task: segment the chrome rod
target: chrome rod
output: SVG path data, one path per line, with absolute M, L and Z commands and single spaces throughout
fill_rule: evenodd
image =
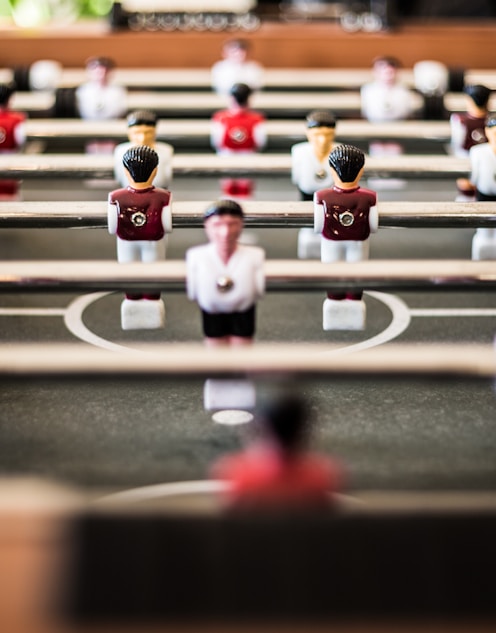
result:
M 496 202 L 379 202 L 379 227 L 416 228 L 496 228 Z M 91 201 L 85 202 L 74 201 L 12 202 L 4 201 L 0 206 L 0 228 L 107 228 L 106 202 Z M 245 201 L 242 205 L 246 215 L 245 225 L 255 228 L 278 228 L 283 227 L 298 228 L 313 225 L 313 202 L 263 201 Z M 174 228 L 201 227 L 203 223 L 203 213 L 211 201 L 173 201 L 173 224 Z
M 437 140 L 447 142 L 450 137 L 450 125 L 448 121 L 410 121 L 379 123 L 372 123 L 362 120 L 344 120 L 337 123 L 336 134 L 337 141 L 349 142 L 353 139 L 382 139 Z M 95 121 L 76 119 L 31 119 L 26 122 L 25 129 L 27 138 L 33 140 L 67 140 L 76 139 L 83 140 L 109 138 L 127 140 L 127 125 L 125 120 Z M 207 119 L 161 119 L 157 126 L 157 139 L 179 143 L 186 138 L 199 138 L 208 140 L 211 132 L 211 122 Z M 297 141 L 306 140 L 305 120 L 269 120 L 266 124 L 268 139 L 293 139 Z
M 267 291 L 300 292 L 352 289 L 402 291 L 452 290 L 463 291 L 490 290 L 496 288 L 496 261 L 438 260 L 371 260 L 353 263 L 325 263 L 307 260 L 267 260 L 265 264 Z M 62 261 L 16 261 L 0 262 L 0 292 L 70 292 L 93 291 L 183 291 L 185 287 L 186 262 L 179 260 L 171 260 L 147 264 L 121 264 L 106 260 Z
M 71 154 L 14 154 L 0 156 L 0 178 L 36 179 L 57 178 L 62 179 L 113 178 L 113 157 L 109 155 Z M 215 154 L 198 153 L 194 154 L 175 154 L 173 160 L 174 176 L 200 176 L 219 177 L 227 175 L 264 176 L 289 176 L 291 171 L 291 157 L 289 153 L 285 153 L 220 156 Z M 391 157 L 367 157 L 365 165 L 365 176 L 436 179 L 445 178 L 454 179 L 459 176 L 467 176 L 470 170 L 470 164 L 468 159 L 450 156 L 422 155 L 402 155 Z

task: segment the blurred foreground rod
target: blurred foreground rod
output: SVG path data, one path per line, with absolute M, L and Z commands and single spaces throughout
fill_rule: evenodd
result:
M 394 378 L 410 377 L 425 378 L 468 378 L 489 379 L 496 376 L 496 353 L 493 345 L 455 344 L 394 344 L 351 353 L 335 345 L 294 343 L 260 344 L 234 350 L 230 348 L 212 350 L 200 344 L 143 344 L 137 348 L 122 348 L 122 353 L 78 344 L 0 344 L 0 374 L 4 380 L 28 376 L 64 379 L 83 377 L 106 377 L 113 380 L 119 378 L 161 377 L 173 380 L 219 376 L 249 376 L 253 378 L 294 379 L 328 378 L 334 381 L 359 377 Z
M 265 261 L 265 276 L 267 291 L 300 292 L 359 289 L 363 290 L 404 291 L 487 291 L 496 288 L 496 261 L 440 260 L 375 260 L 356 262 L 323 263 L 311 260 L 283 260 L 274 259 Z M 0 292 L 60 292 L 109 291 L 140 292 L 162 290 L 184 292 L 187 266 L 183 260 L 171 260 L 151 263 L 123 264 L 106 260 L 54 260 L 50 261 L 10 261 L 0 262 Z

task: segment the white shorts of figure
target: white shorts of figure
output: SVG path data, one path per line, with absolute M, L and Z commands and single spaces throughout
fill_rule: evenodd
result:
M 166 238 L 159 240 L 124 240 L 117 237 L 117 258 L 119 263 L 128 263 L 141 261 L 142 262 L 149 263 L 165 259 L 166 247 Z
M 332 240 L 324 238 L 321 241 L 321 261 L 325 263 L 340 261 L 354 262 L 368 259 L 369 253 L 369 244 L 368 240 L 363 241 L 351 240 Z

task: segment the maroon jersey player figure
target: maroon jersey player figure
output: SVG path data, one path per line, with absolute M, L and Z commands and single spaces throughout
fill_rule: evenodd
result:
M 130 149 L 123 155 L 123 162 L 130 186 L 110 192 L 108 200 L 108 232 L 117 235 L 117 251 L 118 261 L 122 263 L 139 262 L 153 262 L 164 258 L 167 234 L 172 231 L 171 201 L 171 193 L 167 190 L 156 187 L 152 184 L 156 174 L 159 160 L 156 151 L 146 146 L 137 146 Z M 123 329 L 153 329 L 163 327 L 165 322 L 165 308 L 159 292 L 142 294 L 127 294 L 121 308 L 121 323 Z
M 252 90 L 247 84 L 238 83 L 232 86 L 230 93 L 230 104 L 229 108 L 215 113 L 212 118 L 211 125 L 211 145 L 219 155 L 240 154 L 250 154 L 262 150 L 266 144 L 266 135 L 265 118 L 262 114 L 251 109 L 249 103 Z M 229 197 L 248 198 L 253 194 L 254 182 L 250 179 L 225 179 L 221 181 L 222 194 Z
M 0 84 L 0 154 L 4 154 L 16 152 L 21 148 L 25 141 L 24 123 L 26 118 L 24 114 L 10 109 L 10 101 L 15 92 L 15 84 L 11 83 L 7 84 Z M 19 191 L 20 185 L 20 181 L 10 179 L 6 180 L 2 179 L 0 182 L 0 200 L 18 200 L 20 197 Z
M 352 262 L 368 259 L 370 233 L 378 230 L 377 196 L 375 192 L 360 187 L 359 182 L 362 175 L 365 162 L 365 154 L 359 149 L 350 145 L 340 145 L 329 154 L 329 162 L 335 183 L 333 187 L 317 191 L 314 196 L 314 231 L 322 234 L 321 249 L 321 262 L 347 261 Z M 329 291 L 323 307 L 323 330 L 360 330 L 365 328 L 366 310 L 361 291 L 338 293 Z
M 487 142 L 485 131 L 485 126 L 489 113 L 488 104 L 491 93 L 490 89 L 483 85 L 477 84 L 465 86 L 464 91 L 466 98 L 466 113 L 453 113 L 450 118 L 451 138 L 451 147 L 454 154 L 460 157 L 467 157 L 470 149 L 474 145 Z

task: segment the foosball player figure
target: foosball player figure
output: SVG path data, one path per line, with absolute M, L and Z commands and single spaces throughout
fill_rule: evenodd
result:
M 362 116 L 371 122 L 383 122 L 409 119 L 414 111 L 414 100 L 412 91 L 399 80 L 399 73 L 400 63 L 397 59 L 386 56 L 380 56 L 373 61 L 373 81 L 363 85 L 360 92 Z
M 377 197 L 375 192 L 359 186 L 365 163 L 364 153 L 359 149 L 350 145 L 341 145 L 334 149 L 329 156 L 329 162 L 335 183 L 333 187 L 317 191 L 314 197 L 314 231 L 322 235 L 321 246 L 321 261 L 326 263 L 341 261 L 354 262 L 367 259 L 369 254 L 369 237 L 371 232 L 376 232 L 378 228 Z M 362 291 L 338 292 L 329 291 L 323 306 L 323 330 L 360 330 L 365 328 L 366 308 L 362 296 Z
M 115 68 L 115 62 L 107 57 L 92 57 L 86 61 L 86 69 L 88 80 L 79 86 L 75 92 L 76 111 L 82 119 L 95 121 L 116 119 L 124 116 L 127 110 L 127 91 L 125 87 L 112 81 L 112 75 Z M 112 154 L 115 148 L 116 142 L 108 140 L 95 140 L 86 144 L 86 153 L 99 154 Z
M 241 206 L 235 200 L 223 199 L 210 205 L 204 213 L 204 227 L 208 240 L 207 244 L 188 249 L 186 256 L 187 280 L 187 295 L 190 300 L 196 301 L 201 311 L 204 336 L 206 346 L 239 346 L 251 344 L 255 333 L 256 317 L 256 303 L 265 293 L 264 252 L 261 248 L 238 243 L 244 224 L 244 214 Z M 219 408 L 251 408 L 254 404 L 254 392 L 252 384 L 241 381 L 207 381 L 205 388 L 205 406 L 207 410 Z M 235 392 L 234 402 L 230 400 Z
M 159 160 L 157 153 L 147 146 L 132 147 L 124 154 L 123 161 L 125 170 L 128 175 L 128 187 L 110 192 L 108 199 L 108 233 L 117 235 L 117 255 L 119 263 L 144 262 L 154 262 L 165 258 L 167 234 L 172 232 L 171 193 L 167 190 L 153 186 Z M 159 292 L 141 294 L 127 293 L 121 307 L 121 324 L 123 330 L 138 329 L 155 329 L 165 326 L 165 308 Z
M 222 48 L 222 59 L 214 63 L 211 69 L 211 79 L 212 87 L 218 95 L 228 95 L 232 87 L 236 83 L 243 83 L 247 85 L 254 91 L 261 89 L 264 82 L 264 69 L 259 63 L 253 60 L 249 59 L 250 49 L 250 45 L 248 41 L 243 39 L 229 39 L 224 44 Z
M 291 149 L 291 173 L 292 183 L 297 186 L 302 201 L 311 201 L 315 192 L 320 189 L 333 186 L 333 180 L 328 161 L 329 155 L 333 148 L 335 138 L 336 120 L 331 112 L 323 110 L 314 110 L 306 118 L 306 131 L 307 141 L 295 144 Z M 298 237 L 297 256 L 302 259 L 313 258 L 320 258 L 320 236 L 315 234 L 312 227 L 305 228 L 299 230 Z
M 344 470 L 341 464 L 325 455 L 309 451 L 307 444 L 311 437 L 310 419 L 307 405 L 299 395 L 286 393 L 272 399 L 261 409 L 253 424 L 253 438 L 244 450 L 220 458 L 211 469 L 211 476 L 215 479 L 229 483 L 225 503 L 229 511 L 283 513 L 324 511 L 336 508 L 336 493 L 342 490 L 344 483 Z
M 491 115 L 486 122 L 485 131 L 487 142 L 476 145 L 470 149 L 469 154 L 471 169 L 470 179 L 462 178 L 457 180 L 458 190 L 466 194 L 473 194 L 476 201 L 496 201 L 496 116 Z M 478 228 L 472 242 L 472 260 L 483 260 L 496 259 L 496 229 L 488 228 Z
M 485 131 L 486 122 L 489 115 L 488 104 L 491 93 L 490 89 L 483 85 L 466 85 L 464 91 L 466 98 L 466 113 L 453 113 L 450 117 L 451 139 L 451 148 L 454 155 L 462 158 L 468 156 L 470 148 L 475 145 L 487 142 Z
M 2 83 L 0 86 L 0 154 L 6 154 L 18 152 L 25 143 L 25 124 L 26 116 L 22 113 L 10 109 L 10 103 L 16 89 L 15 83 Z M 0 179 L 0 200 L 8 200 L 12 201 L 20 199 L 20 181 L 12 179 Z
M 265 118 L 261 113 L 255 111 L 250 108 L 250 98 L 253 90 L 247 85 L 242 83 L 236 83 L 230 90 L 230 104 L 227 109 L 216 112 L 213 116 L 211 122 L 211 145 L 219 155 L 240 154 L 252 154 L 263 149 L 267 140 Z M 221 180 L 222 196 L 235 197 L 245 199 L 252 195 L 254 188 L 254 181 L 249 179 L 234 178 Z
M 137 110 L 130 113 L 127 118 L 128 141 L 117 145 L 114 151 L 114 175 L 116 179 L 122 187 L 126 187 L 128 182 L 124 169 L 122 158 L 127 150 L 132 147 L 143 145 L 150 147 L 159 155 L 159 163 L 156 176 L 153 183 L 155 187 L 169 188 L 172 178 L 172 173 L 173 169 L 172 165 L 174 149 L 170 144 L 163 142 L 157 141 L 156 136 L 158 119 L 156 113 L 146 110 Z

